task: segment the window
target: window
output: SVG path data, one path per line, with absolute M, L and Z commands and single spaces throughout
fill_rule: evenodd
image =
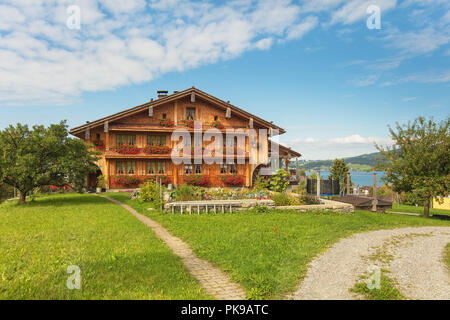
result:
M 221 164 L 220 171 L 221 174 L 237 174 L 237 168 L 236 164 Z
M 117 161 L 116 164 L 116 174 L 127 174 L 132 175 L 136 174 L 136 162 L 134 161 Z
M 126 165 L 124 161 L 117 161 L 116 164 L 116 174 L 125 174 L 126 171 L 125 170 Z
M 195 165 L 195 174 L 201 174 L 202 172 L 202 165 Z
M 165 113 L 162 114 L 162 119 L 165 120 L 166 120 L 167 116 L 167 114 Z
M 156 171 L 155 168 L 156 163 L 154 161 L 151 161 L 147 162 L 147 174 L 149 175 L 151 175 L 155 174 Z
M 186 108 L 186 120 L 194 120 L 195 118 L 195 108 Z
M 166 172 L 165 162 L 157 162 L 158 174 L 165 174 Z
M 166 144 L 166 136 L 157 136 L 151 135 L 153 136 L 148 135 L 150 136 L 147 136 L 147 145 L 154 145 L 165 146 Z
M 161 174 L 166 174 L 166 163 L 163 161 L 151 161 L 147 162 L 147 173 L 148 175 Z
M 116 143 L 118 146 L 121 145 L 135 145 L 136 143 L 136 135 L 117 135 L 116 138 Z
M 127 174 L 132 175 L 134 175 L 136 172 L 136 162 L 134 161 L 128 161 L 127 164 Z
M 214 116 L 214 121 L 218 121 L 218 116 L 216 116 L 218 115 Z
M 98 132 L 96 135 L 96 140 L 99 141 L 100 139 L 100 135 Z
M 193 166 L 190 164 L 186 164 L 185 167 L 185 173 L 186 175 L 194 173 L 193 172 Z
M 222 164 L 220 166 L 220 173 L 222 174 L 226 174 L 228 173 L 227 166 L 228 165 Z

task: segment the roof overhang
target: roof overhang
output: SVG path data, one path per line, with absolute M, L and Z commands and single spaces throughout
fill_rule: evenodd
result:
M 141 112 L 150 106 L 156 107 L 167 103 L 172 102 L 190 95 L 193 93 L 205 100 L 215 105 L 224 109 L 230 108 L 235 113 L 240 116 L 248 119 L 253 118 L 253 122 L 267 128 L 271 128 L 278 131 L 278 134 L 282 134 L 286 132 L 283 128 L 275 125 L 240 108 L 213 96 L 194 87 L 188 89 L 174 93 L 170 95 L 142 104 L 108 116 L 85 124 L 71 129 L 70 132 L 72 135 L 76 135 L 86 130 L 98 127 L 102 125 L 106 122 L 113 121 Z

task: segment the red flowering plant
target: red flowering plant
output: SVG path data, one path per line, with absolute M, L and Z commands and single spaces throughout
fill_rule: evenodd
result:
M 99 150 L 103 150 L 105 147 L 105 145 L 103 141 L 101 140 L 98 140 L 94 141 L 94 143 L 95 147 Z
M 160 126 L 167 127 L 174 127 L 174 122 L 172 120 L 166 119 L 161 119 L 160 122 Z
M 216 128 L 219 129 L 224 129 L 224 126 L 221 121 L 215 120 L 217 121 L 213 121 L 211 124 L 211 126 Z
M 203 187 L 208 185 L 210 181 L 208 176 L 203 175 L 199 174 L 195 174 L 197 175 L 189 175 L 184 177 L 184 182 L 189 185 L 200 186 L 202 186 Z
M 136 186 L 140 184 L 141 183 L 141 179 L 137 176 L 125 175 L 117 175 L 112 177 L 112 183 L 115 184 L 129 187 L 130 186 Z
M 59 189 L 59 187 L 51 185 L 49 188 L 52 192 L 58 191 Z
M 234 174 L 232 175 L 221 175 L 221 179 L 224 184 L 230 186 L 242 186 L 244 183 L 244 177 L 241 175 Z
M 172 182 L 170 176 L 166 175 L 151 175 L 153 176 L 148 176 L 142 179 L 142 183 L 151 182 L 153 183 L 161 180 L 161 183 L 165 185 L 166 185 Z
M 142 149 L 143 153 L 148 154 L 168 154 L 171 152 L 171 148 L 167 146 L 151 145 L 149 145 Z
M 195 124 L 195 121 L 193 120 L 185 120 L 184 122 L 186 126 L 190 128 L 194 128 Z
M 112 148 L 112 150 L 118 153 L 123 154 L 136 154 L 140 153 L 141 150 L 137 147 L 133 145 L 120 145 Z

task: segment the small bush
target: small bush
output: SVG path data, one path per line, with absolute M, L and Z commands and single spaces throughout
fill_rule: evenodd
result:
M 204 189 L 185 184 L 178 187 L 178 188 L 173 191 L 172 196 L 175 201 L 191 201 L 202 200 L 202 197 L 204 193 Z
M 156 208 L 160 208 L 164 203 L 164 187 L 162 187 L 163 189 L 162 191 L 161 188 L 159 184 L 154 182 L 149 181 L 142 185 L 141 186 L 139 194 L 140 198 L 140 199 L 146 202 L 152 202 L 153 207 Z
M 272 197 L 271 197 L 274 202 L 276 206 L 288 206 L 291 204 L 290 197 L 287 195 L 283 193 L 275 193 L 277 194 L 273 194 Z
M 270 190 L 277 192 L 284 192 L 289 184 L 289 173 L 283 169 L 278 169 L 274 175 L 273 174 L 270 180 L 269 185 Z

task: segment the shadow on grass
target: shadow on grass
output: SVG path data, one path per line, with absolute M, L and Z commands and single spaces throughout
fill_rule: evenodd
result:
M 67 194 L 60 194 L 40 196 L 36 197 L 34 200 L 28 199 L 25 205 L 19 205 L 18 203 L 12 204 L 18 207 L 22 206 L 25 208 L 30 207 L 41 207 L 50 206 L 57 207 L 79 205 L 103 205 L 110 202 L 106 200 L 93 194 L 88 194 L 71 193 Z

